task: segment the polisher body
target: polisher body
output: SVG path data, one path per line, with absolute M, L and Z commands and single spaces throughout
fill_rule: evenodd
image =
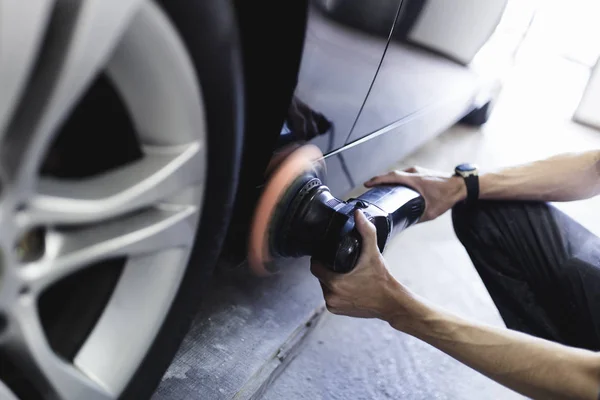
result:
M 376 227 L 378 248 L 382 253 L 391 236 L 418 222 L 424 208 L 424 199 L 417 192 L 402 186 L 381 186 L 373 188 L 357 198 L 353 198 L 346 201 L 335 198 L 326 186 L 321 183 L 318 178 L 314 178 L 304 185 L 309 188 L 297 203 L 290 206 L 274 228 L 270 243 L 271 253 L 277 258 L 311 256 L 325 264 L 334 272 L 345 273 L 355 268 L 361 252 L 362 240 L 356 228 L 354 216 L 355 210 L 360 209 Z
M 267 275 L 278 271 L 283 263 L 275 261 L 282 259 L 311 256 L 323 263 L 335 272 L 346 273 L 354 269 L 361 254 L 362 240 L 356 228 L 354 217 L 355 210 L 360 209 L 376 227 L 379 251 L 383 251 L 391 236 L 418 222 L 425 208 L 424 198 L 418 193 L 406 187 L 386 185 L 373 188 L 358 197 L 344 201 L 335 197 L 323 182 L 325 175 L 325 165 L 317 149 L 304 147 L 293 152 L 274 173 L 267 185 L 259 206 L 251 232 L 249 261 L 252 269 L 259 275 Z

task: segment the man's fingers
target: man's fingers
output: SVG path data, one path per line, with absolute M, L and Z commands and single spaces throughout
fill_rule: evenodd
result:
M 331 289 L 322 282 L 319 281 L 320 285 L 321 286 L 324 298 L 327 298 L 331 293 L 332 292 Z
M 364 183 L 365 187 L 371 187 L 388 183 L 394 183 L 396 179 L 395 175 L 393 175 L 390 173 L 388 174 L 382 175 L 374 177 Z
M 395 178 L 397 171 L 391 171 L 383 175 L 376 176 L 370 179 L 363 184 L 367 187 L 370 187 L 382 184 L 388 183 L 392 183 L 392 182 Z
M 356 210 L 355 215 L 356 227 L 361 236 L 363 240 L 363 249 L 368 249 L 377 248 L 377 238 L 376 229 L 374 225 L 370 222 L 360 210 Z
M 321 283 L 326 285 L 337 277 L 338 274 L 334 273 L 319 262 L 311 259 L 311 265 L 310 269 L 312 274 L 321 281 Z
M 417 167 L 411 167 L 403 171 L 391 171 L 386 174 L 374 177 L 364 183 L 365 187 L 371 187 L 384 184 L 407 184 L 418 171 Z

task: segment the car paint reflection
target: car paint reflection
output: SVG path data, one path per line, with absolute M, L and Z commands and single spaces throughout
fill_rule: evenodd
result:
M 295 141 L 309 141 L 319 147 L 324 154 L 330 152 L 344 145 L 368 94 L 384 54 L 387 43 L 387 36 L 361 30 L 342 22 L 340 15 L 353 15 L 349 11 L 360 3 L 356 1 L 335 1 L 313 0 L 309 10 L 306 37 L 298 81 L 293 101 L 288 114 L 288 120 L 281 132 L 280 145 Z M 395 8 L 391 7 L 391 14 L 386 16 L 379 25 L 375 24 L 381 32 L 391 32 L 395 16 Z M 399 4 L 399 0 L 379 0 L 387 4 Z

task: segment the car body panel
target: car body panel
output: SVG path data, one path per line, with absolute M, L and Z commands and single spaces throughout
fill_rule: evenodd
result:
M 346 166 L 352 182 L 360 184 L 374 175 L 382 172 L 455 123 L 464 114 L 465 110 L 469 110 L 472 103 L 472 96 L 465 95 L 458 97 L 453 97 L 444 102 L 440 102 L 412 114 L 346 147 L 340 154 Z M 338 178 L 332 177 L 330 181 Z
M 347 167 L 341 154 L 328 156 L 325 159 L 327 171 L 327 180 L 326 182 L 332 193 L 336 196 L 342 197 L 353 189 L 355 182 L 350 179 L 350 176 L 347 172 Z
M 378 27 L 377 21 L 386 12 L 391 13 L 391 2 L 386 0 L 367 2 L 355 0 L 339 0 L 323 14 L 310 14 L 308 33 L 318 24 L 325 24 L 329 32 L 321 27 L 321 36 L 327 32 L 336 39 L 323 36 L 316 42 L 307 34 L 296 95 L 331 123 L 332 128 L 307 138 L 325 153 L 327 163 L 335 163 L 335 167 L 330 169 L 328 184 L 336 186 L 335 195 L 342 195 L 364 180 L 388 167 L 458 121 L 473 108 L 476 98 L 486 84 L 478 75 L 466 65 L 489 38 L 498 22 L 506 4 L 506 0 L 491 0 L 489 4 L 475 6 L 468 0 L 461 0 L 449 9 L 446 2 L 435 0 L 404 0 L 399 6 L 391 32 Z M 333 48 L 324 45 L 328 40 L 339 44 L 335 50 L 343 49 L 349 52 L 355 46 L 361 55 L 355 65 L 346 65 L 353 57 L 333 56 Z M 366 85 L 381 47 L 386 50 L 368 91 Z M 359 106 L 362 94 L 367 94 L 363 104 Z M 351 35 L 343 39 L 336 35 Z M 445 40 L 445 35 L 457 40 Z M 320 50 L 327 53 L 318 56 Z
M 490 17 L 480 21 L 472 14 L 469 0 L 459 0 L 454 8 L 439 0 L 306 0 L 288 3 L 298 7 L 293 13 L 287 12 L 282 5 L 279 13 L 286 15 L 288 30 L 274 29 L 256 21 L 249 3 L 238 0 L 245 51 L 247 89 L 247 117 L 246 138 L 240 188 L 224 254 L 236 263 L 240 259 L 236 254 L 244 254 L 248 224 L 266 178 L 264 172 L 271 152 L 277 152 L 286 146 L 309 143 L 317 145 L 325 155 L 328 172 L 327 184 L 335 196 L 343 198 L 362 181 L 386 169 L 459 120 L 477 105 L 482 93 L 482 79 L 465 63 L 487 40 L 497 24 L 505 0 L 490 0 Z M 279 133 L 272 131 L 270 121 L 279 118 L 280 98 L 274 98 L 275 88 L 291 84 L 288 110 Z M 284 83 L 273 74 L 274 59 L 281 60 L 279 68 L 285 71 L 296 69 L 296 81 Z M 296 38 L 301 32 L 303 36 L 301 55 L 296 48 L 275 43 L 274 35 L 291 43 L 287 37 Z M 440 32 L 452 33 L 462 27 L 455 42 L 438 40 L 444 37 Z M 464 32 L 476 34 L 463 43 Z M 266 60 L 258 53 L 266 49 L 268 54 Z M 289 70 L 288 63 L 297 66 Z
M 351 12 L 357 1 L 330 1 L 317 0 L 310 2 L 304 47 L 298 80 L 295 93 L 295 101 L 299 102 L 310 111 L 320 114 L 329 122 L 330 128 L 320 132 L 301 132 L 303 127 L 295 127 L 294 135 L 298 139 L 310 140 L 315 133 L 319 137 L 312 140 L 325 154 L 343 146 L 359 114 L 384 55 L 390 33 L 393 27 L 399 0 L 385 0 L 386 9 L 390 14 L 380 18 L 381 13 L 374 15 L 365 14 L 361 23 L 378 26 L 383 35 L 377 35 L 357 29 L 344 22 L 344 17 L 350 16 L 359 17 Z
M 356 124 L 348 140 L 348 144 L 400 120 L 408 118 L 416 112 L 425 112 L 429 107 L 432 111 L 438 104 L 450 102 L 453 98 L 474 97 L 478 88 L 478 76 L 468 68 L 422 49 L 413 47 L 402 43 L 392 42 L 389 46 L 376 79 Z M 469 110 L 467 106 L 465 110 L 458 112 L 458 118 Z
M 470 62 L 492 34 L 499 22 L 507 4 L 507 0 L 454 0 L 450 1 L 444 0 L 407 0 L 413 2 L 422 3 L 422 8 L 413 26 L 407 34 L 405 40 L 436 52 L 466 65 Z

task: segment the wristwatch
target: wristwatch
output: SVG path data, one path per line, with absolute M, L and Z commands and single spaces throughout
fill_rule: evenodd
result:
M 479 197 L 479 182 L 478 169 L 477 165 L 468 163 L 464 163 L 459 165 L 455 169 L 455 176 L 459 176 L 463 178 L 465 182 L 467 190 L 466 204 L 471 205 L 477 201 Z

